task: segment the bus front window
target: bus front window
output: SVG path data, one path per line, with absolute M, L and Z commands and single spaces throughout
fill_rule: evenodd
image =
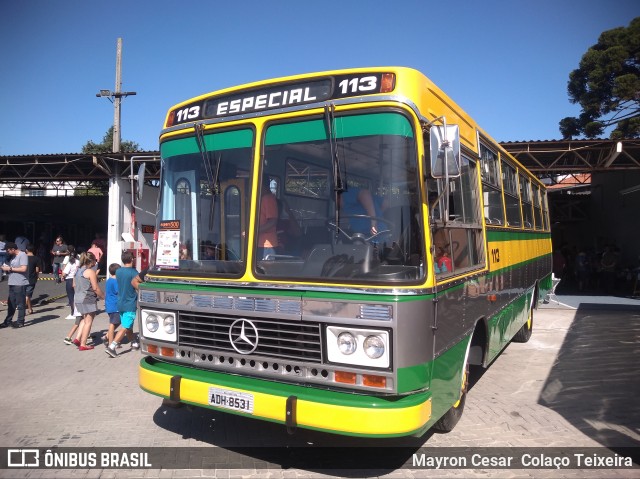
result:
M 239 275 L 244 272 L 246 257 L 245 233 L 248 225 L 247 209 L 250 198 L 249 174 L 254 135 L 253 130 L 245 129 L 203 135 L 205 153 L 200 152 L 195 137 L 168 140 L 161 144 L 162 168 L 162 184 L 155 268 L 162 270 L 171 270 L 188 273 L 193 272 L 216 275 Z
M 424 274 L 424 257 L 421 222 L 415 134 L 408 118 L 398 112 L 379 112 L 374 113 L 329 117 L 271 125 L 266 128 L 262 176 L 281 179 L 281 187 L 275 192 L 279 206 L 278 239 L 273 253 L 256 257 L 255 270 L 257 277 L 319 282 L 370 283 L 409 283 L 418 281 Z M 258 208 L 268 200 L 264 194 Z M 267 245 L 255 244 L 256 250 Z

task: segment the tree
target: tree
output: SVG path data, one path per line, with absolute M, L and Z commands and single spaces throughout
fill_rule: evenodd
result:
M 588 138 L 594 138 L 602 134 L 607 127 L 614 127 L 610 135 L 611 139 L 640 137 L 640 17 L 633 19 L 628 27 L 621 27 L 603 32 L 596 43 L 583 55 L 578 68 L 570 73 L 567 91 L 571 102 L 580 104 L 582 111 L 578 117 L 567 117 L 559 122 L 560 131 L 564 139 L 570 139 L 575 136 L 583 135 Z
M 114 128 L 112 125 L 107 131 L 103 139 L 102 143 L 95 143 L 90 140 L 82 147 L 82 153 L 85 154 L 113 153 L 113 132 Z M 139 146 L 136 142 L 128 141 L 121 141 L 120 148 L 120 152 L 134 152 L 139 151 Z

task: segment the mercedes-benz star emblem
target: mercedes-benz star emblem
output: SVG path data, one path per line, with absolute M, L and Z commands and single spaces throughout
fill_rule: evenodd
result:
M 258 345 L 258 331 L 255 325 L 248 319 L 238 319 L 232 323 L 229 329 L 229 337 L 232 347 L 239 353 L 244 355 L 249 354 L 255 351 Z

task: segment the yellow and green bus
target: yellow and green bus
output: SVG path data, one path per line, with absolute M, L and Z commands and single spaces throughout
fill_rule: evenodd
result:
M 545 186 L 489 136 L 460 107 L 418 70 L 400 67 L 374 67 L 322 72 L 262 81 L 216 91 L 183 102 L 169 109 L 159 141 L 162 161 L 156 241 L 153 262 L 139 296 L 139 328 L 144 357 L 139 364 L 140 387 L 164 399 L 283 424 L 291 431 L 302 428 L 353 436 L 386 437 L 420 435 L 431 427 L 451 431 L 463 411 L 470 365 L 488 366 L 511 341 L 525 342 L 531 335 L 534 310 L 551 285 L 551 242 Z

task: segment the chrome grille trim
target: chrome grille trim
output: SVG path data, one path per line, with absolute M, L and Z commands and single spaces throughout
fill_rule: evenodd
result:
M 368 304 L 364 304 L 360 306 L 360 319 L 385 320 L 390 321 L 392 318 L 392 310 L 391 306 L 385 305 Z
M 213 298 L 213 308 L 218 309 L 233 309 L 233 303 L 234 305 L 233 297 L 222 297 L 216 296 L 214 297 Z
M 259 338 L 257 348 L 251 355 L 255 355 L 292 361 L 304 361 L 310 363 L 322 363 L 322 340 L 320 327 L 318 323 L 251 317 L 250 321 L 257 327 Z M 201 348 L 207 351 L 226 352 L 237 354 L 230 341 L 229 334 L 231 325 L 240 318 L 236 316 L 182 311 L 179 316 L 178 325 L 178 340 L 181 347 Z
M 279 300 L 278 305 L 278 311 L 282 313 L 291 314 L 301 315 L 302 313 L 301 305 L 301 301 Z
M 155 291 L 140 290 L 140 302 L 151 303 L 158 303 L 158 293 Z
M 250 312 L 275 313 L 277 312 L 292 315 L 301 315 L 302 311 L 301 300 L 283 300 L 279 299 L 255 297 L 215 296 L 209 295 L 193 294 L 193 303 L 195 307 L 206 309 L 231 310 Z M 157 302 L 157 297 L 155 300 L 150 302 Z

